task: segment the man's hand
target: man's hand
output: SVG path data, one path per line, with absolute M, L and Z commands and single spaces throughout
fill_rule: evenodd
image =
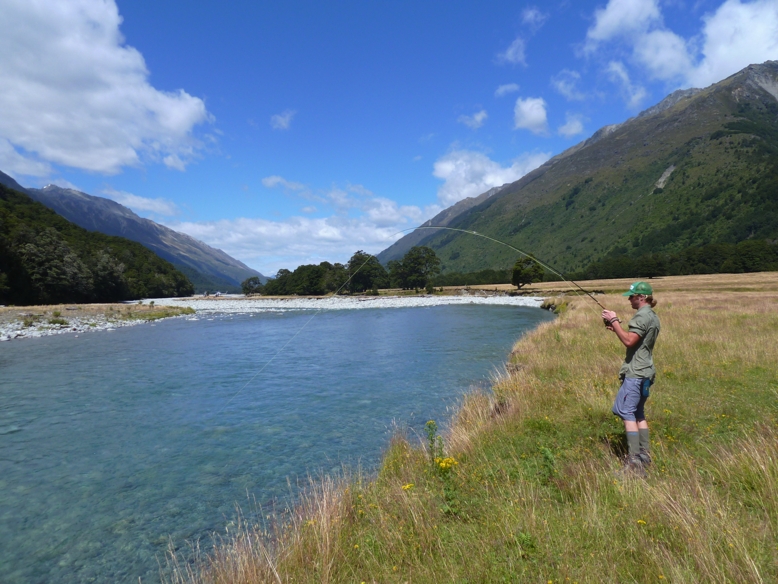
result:
M 608 310 L 603 310 L 601 315 L 606 327 L 609 330 L 613 330 L 613 324 L 616 322 L 621 322 L 617 315 L 614 311 Z

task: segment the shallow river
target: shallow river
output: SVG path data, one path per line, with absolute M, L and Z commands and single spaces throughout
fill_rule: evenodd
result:
M 180 544 L 221 531 L 235 515 L 236 504 L 248 510 L 255 501 L 264 506 L 291 497 L 297 477 L 349 467 L 375 468 L 394 423 L 419 434 L 427 419 L 446 420 L 446 411 L 472 386 L 488 387 L 491 374 L 501 368 L 513 343 L 522 333 L 552 318 L 547 312 L 530 307 L 466 305 L 406 308 L 327 311 L 315 314 L 307 310 L 248 314 L 209 314 L 193 319 L 181 318 L 112 331 L 15 341 L 0 345 L 0 582 L 156 582 L 168 540 Z

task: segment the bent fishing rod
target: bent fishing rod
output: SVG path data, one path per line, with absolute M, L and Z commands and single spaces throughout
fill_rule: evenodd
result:
M 561 273 L 537 258 L 533 255 L 523 251 L 506 242 L 491 237 L 473 230 L 469 230 L 440 226 L 419 226 L 400 231 L 395 234 L 410 232 L 421 229 L 442 230 L 446 230 L 458 232 L 481 237 L 488 240 L 505 246 L 527 258 L 535 262 L 545 269 L 558 276 L 564 281 L 570 283 L 584 293 L 599 306 L 604 310 L 606 309 L 591 293 L 583 288 L 576 282 L 567 278 Z

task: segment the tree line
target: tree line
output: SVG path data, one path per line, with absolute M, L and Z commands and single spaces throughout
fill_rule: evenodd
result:
M 644 254 L 636 257 L 623 254 L 612 256 L 591 264 L 583 270 L 568 275 L 575 280 L 621 278 L 647 278 L 677 275 L 728 273 L 741 273 L 765 271 L 778 271 L 778 242 L 769 240 L 747 240 L 736 243 L 717 243 L 688 248 L 682 251 L 673 253 L 656 253 Z
M 385 269 L 375 257 L 361 250 L 356 252 L 346 264 L 323 262 L 319 264 L 302 265 L 293 271 L 280 269 L 275 277 L 263 285 L 257 277 L 248 278 L 241 284 L 244 294 L 320 296 L 331 293 L 349 294 L 358 293 L 377 294 L 380 288 L 424 289 L 431 294 L 436 286 L 511 283 L 519 288 L 523 285 L 542 280 L 544 271 L 533 258 L 520 258 L 512 270 L 485 270 L 468 274 L 456 273 L 441 275 L 441 261 L 430 247 L 416 246 L 408 251 L 402 259 L 389 261 Z
M 191 295 L 195 290 L 188 279 L 172 265 L 140 244 L 126 239 L 88 231 L 73 224 L 28 196 L 0 185 L 0 304 L 44 304 L 88 302 L 113 302 L 150 297 L 165 297 Z

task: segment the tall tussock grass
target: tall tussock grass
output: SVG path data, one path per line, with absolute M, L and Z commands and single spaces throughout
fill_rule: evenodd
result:
M 376 476 L 323 477 L 313 483 L 282 523 L 270 530 L 247 524 L 216 539 L 211 549 L 171 553 L 165 578 L 174 583 L 338 582 L 778 582 L 778 291 L 778 276 L 773 276 L 763 292 L 662 292 L 661 281 L 656 284 L 662 330 L 655 351 L 658 376 L 646 409 L 651 431 L 653 463 L 646 479 L 616 476 L 624 451 L 623 426 L 610 412 L 623 351 L 585 298 L 568 298 L 565 312 L 518 341 L 510 357 L 510 366 L 494 380 L 492 391 L 471 393 L 456 410 L 441 437 L 433 423 L 423 444 L 399 434 L 391 440 Z M 626 320 L 632 315 L 626 300 L 614 295 L 602 301 Z

